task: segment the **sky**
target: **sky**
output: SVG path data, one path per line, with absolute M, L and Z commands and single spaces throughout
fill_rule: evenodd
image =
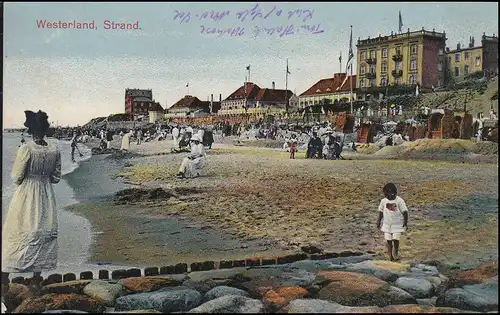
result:
M 404 29 L 446 31 L 448 47 L 455 47 L 457 43 L 468 44 L 469 36 L 475 36 L 477 44 L 483 32 L 498 35 L 498 3 L 463 2 L 429 3 L 373 3 L 351 2 L 346 3 L 282 2 L 244 2 L 108 3 L 104 2 L 62 3 L 38 2 L 13 3 L 4 2 L 3 128 L 21 127 L 24 121 L 24 110 L 46 110 L 52 123 L 64 126 L 84 125 L 92 118 L 124 112 L 124 94 L 126 88 L 153 89 L 153 98 L 165 108 L 172 105 L 188 93 L 199 98 L 205 101 L 212 93 L 216 101 L 221 93 L 224 99 L 243 84 L 248 73 L 246 67 L 250 64 L 250 81 L 269 89 L 275 81 L 277 88 L 285 89 L 286 59 L 289 65 L 288 88 L 299 95 L 319 80 L 340 72 L 339 55 L 343 56 L 343 73 L 348 53 L 350 28 L 352 24 L 354 51 L 357 39 L 387 35 L 398 30 L 398 14 L 400 10 Z M 43 19 L 49 22 L 94 21 L 95 29 L 61 29 L 37 27 Z M 105 29 L 105 20 L 121 23 L 138 23 L 138 30 Z M 213 28 L 224 30 L 239 28 L 245 30 L 241 36 L 212 33 Z M 284 29 L 292 24 L 295 33 L 281 36 L 277 29 Z M 251 15 L 255 6 L 262 15 Z M 212 11 L 228 14 L 211 15 Z M 246 16 L 237 13 L 249 11 Z

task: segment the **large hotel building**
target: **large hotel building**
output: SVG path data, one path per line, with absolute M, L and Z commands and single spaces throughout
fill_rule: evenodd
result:
M 446 74 L 446 34 L 433 31 L 420 30 L 412 32 L 408 29 L 407 33 L 392 34 L 388 36 L 380 36 L 357 41 L 357 86 L 362 98 L 367 94 L 375 95 L 384 92 L 385 88 L 392 85 L 418 85 L 422 88 L 430 88 L 444 85 Z

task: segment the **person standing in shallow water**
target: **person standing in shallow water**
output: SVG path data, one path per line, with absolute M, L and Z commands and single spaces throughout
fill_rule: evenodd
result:
M 55 144 L 44 140 L 49 127 L 48 117 L 46 113 L 39 111 L 35 113 L 31 111 L 25 111 L 26 117 L 25 125 L 33 139 L 26 139 L 26 144 L 19 147 L 11 174 L 13 180 L 18 186 L 13 195 L 2 229 L 2 298 L 8 289 L 9 273 L 20 273 L 33 272 L 33 289 L 39 289 L 41 280 L 41 271 L 55 270 L 57 263 L 58 239 L 58 220 L 55 195 L 52 185 L 58 183 L 61 178 L 61 153 Z
M 397 190 L 396 185 L 392 183 L 389 183 L 384 186 L 383 191 L 385 198 L 381 200 L 378 208 L 379 214 L 377 222 L 377 226 L 384 234 L 385 239 L 387 243 L 387 254 L 390 261 L 394 261 L 399 260 L 399 241 L 402 233 L 407 230 L 408 218 L 408 209 L 405 202 L 401 197 L 397 196 Z

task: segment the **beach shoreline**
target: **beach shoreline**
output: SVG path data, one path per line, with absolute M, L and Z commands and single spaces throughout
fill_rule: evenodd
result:
M 492 189 L 498 181 L 496 165 L 422 161 L 368 160 L 322 161 L 301 159 L 289 160 L 286 152 L 279 150 L 267 150 L 216 143 L 209 153 L 204 176 L 191 180 L 179 181 L 173 177 L 184 154 L 171 153 L 171 140 L 132 145 L 130 157 L 95 156 L 84 164 L 79 171 L 73 174 L 74 181 L 69 180 L 80 203 L 67 209 L 91 220 L 95 235 L 90 262 L 95 263 L 143 266 L 174 263 L 259 257 L 273 257 L 299 251 L 302 244 L 316 244 L 326 250 L 339 252 L 344 250 L 374 252 L 383 257 L 382 235 L 374 228 L 370 212 L 378 203 L 379 184 L 400 177 L 396 184 L 410 187 L 404 194 L 414 195 L 409 201 L 412 210 L 410 230 L 401 244 L 407 260 L 435 259 L 453 263 L 490 259 L 498 255 L 497 227 L 498 191 Z M 134 187 L 146 190 L 161 188 L 167 191 L 177 188 L 194 189 L 199 193 L 171 203 L 153 200 L 122 205 L 113 203 L 114 194 L 125 187 Z M 343 194 L 345 198 L 331 196 L 331 209 L 323 208 L 328 199 L 320 197 L 320 202 L 298 200 L 295 207 L 286 206 L 289 195 L 278 191 L 274 183 L 285 183 L 284 189 L 293 191 L 303 183 L 313 183 L 315 197 L 328 194 L 323 185 Z M 432 238 L 440 238 L 449 248 L 449 253 L 430 248 L 425 242 L 433 243 Z M 483 244 L 469 249 L 463 243 L 466 239 L 478 238 L 479 233 L 483 233 Z M 443 230 L 458 230 L 459 238 Z M 473 219 L 469 219 L 468 208 L 473 208 Z M 303 209 L 310 209 L 310 217 L 305 215 Z M 441 193 L 432 192 L 444 185 Z M 214 243 L 203 247 L 196 243 L 204 243 Z M 313 163 L 317 163 L 318 170 L 314 170 Z M 303 171 L 289 171 L 297 167 Z M 282 167 L 277 164 L 277 160 L 282 160 Z M 114 178 L 120 172 L 121 179 Z M 257 190 L 256 184 L 264 186 Z M 337 174 L 331 172 L 333 167 Z

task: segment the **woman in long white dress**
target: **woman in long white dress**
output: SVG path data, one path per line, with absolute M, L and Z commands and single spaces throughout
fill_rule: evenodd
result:
M 124 150 L 129 151 L 130 149 L 130 139 L 133 133 L 132 131 L 129 132 L 123 135 L 122 140 L 121 146 L 121 150 Z
M 34 286 L 39 287 L 41 279 L 41 272 L 55 269 L 57 264 L 58 237 L 58 228 L 56 200 L 52 184 L 58 183 L 61 178 L 61 154 L 55 143 L 45 141 L 44 138 L 49 127 L 48 116 L 43 112 L 25 111 L 26 115 L 25 125 L 33 139 L 27 139 L 26 143 L 19 147 L 11 174 L 13 180 L 18 186 L 12 198 L 2 229 L 2 294 L 8 287 L 8 281 L 9 273 L 19 273 L 34 272 Z
M 186 157 L 183 160 L 180 167 L 179 172 L 176 176 L 180 178 L 184 178 L 186 177 L 191 178 L 199 176 L 204 166 L 205 159 L 206 155 L 204 147 L 199 136 L 196 134 L 190 138 L 191 144 L 191 153 Z

